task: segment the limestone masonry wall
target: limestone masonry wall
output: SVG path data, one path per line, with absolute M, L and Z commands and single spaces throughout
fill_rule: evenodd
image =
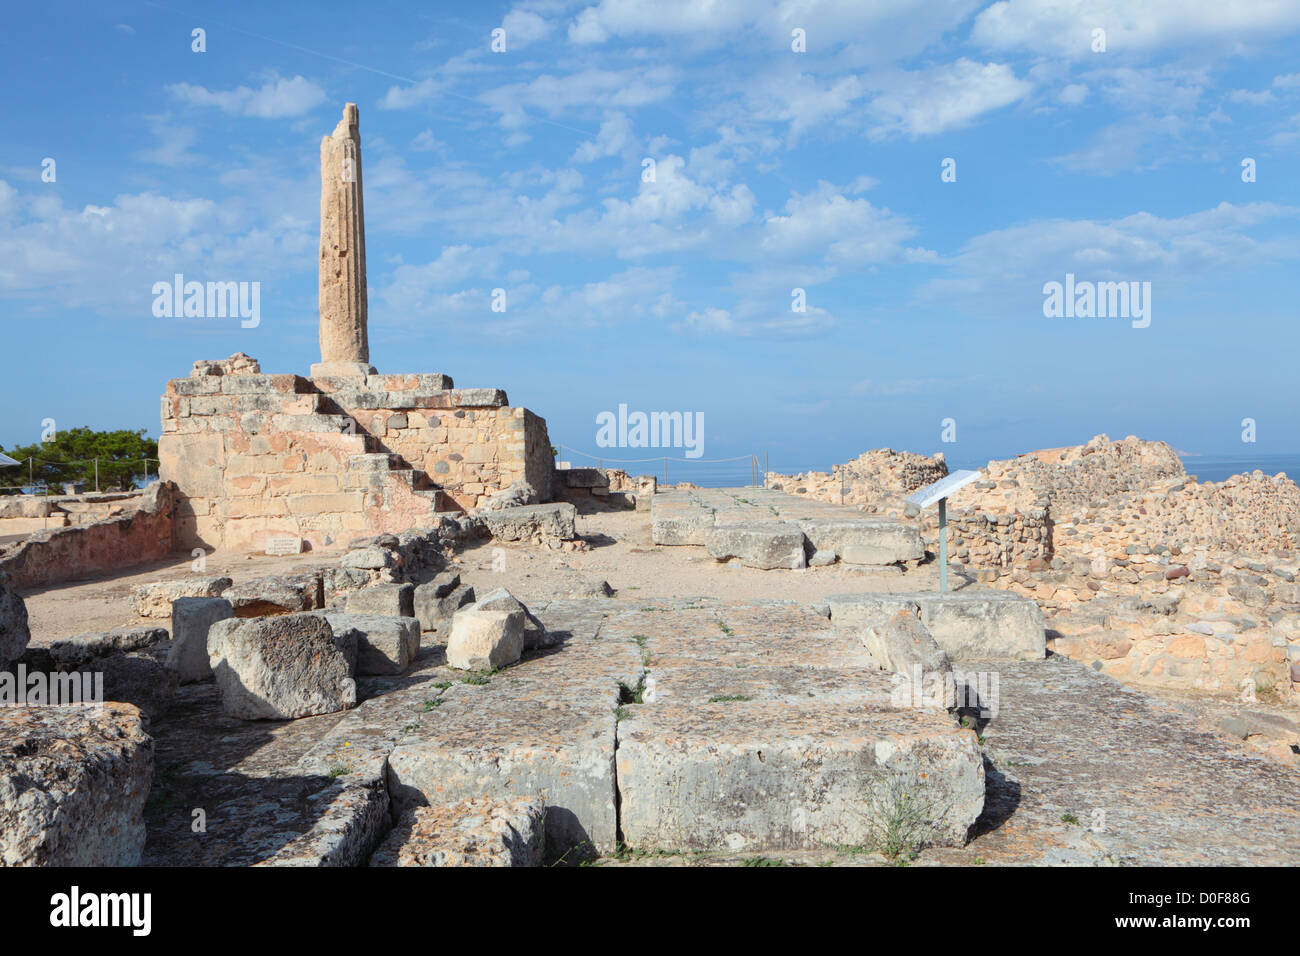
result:
M 155 482 L 139 497 L 138 506 L 130 512 L 89 523 L 36 532 L 23 541 L 0 552 L 0 570 L 10 575 L 16 588 L 28 588 L 70 580 L 101 572 L 157 560 L 167 556 L 172 550 L 177 489 L 167 482 Z
M 321 547 L 360 533 L 394 532 L 429 523 L 434 512 L 475 508 L 485 497 L 518 481 L 528 481 L 544 496 L 550 493 L 552 458 L 544 420 L 521 408 L 508 407 L 505 392 L 494 389 L 456 389 L 445 375 L 371 375 L 364 377 L 310 379 L 295 375 L 266 375 L 244 369 L 232 371 L 219 363 L 198 363 L 190 377 L 170 381 L 162 401 L 161 476 L 176 483 L 180 493 L 176 530 L 176 547 L 262 547 L 270 536 L 295 535 Z

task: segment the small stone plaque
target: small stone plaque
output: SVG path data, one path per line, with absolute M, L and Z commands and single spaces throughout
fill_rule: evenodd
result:
M 298 554 L 302 552 L 302 539 L 295 536 L 276 536 L 266 539 L 264 554 L 274 556 L 281 556 Z

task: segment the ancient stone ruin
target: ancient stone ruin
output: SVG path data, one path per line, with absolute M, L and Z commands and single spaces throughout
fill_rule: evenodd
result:
M 319 284 L 321 362 L 311 365 L 311 375 L 262 374 L 258 363 L 241 354 L 221 362 L 199 361 L 188 378 L 169 381 L 162 401 L 161 478 L 174 484 L 180 494 L 174 539 L 180 548 L 262 547 L 274 538 L 293 537 L 319 548 L 353 535 L 395 531 L 431 522 L 438 513 L 471 510 L 496 493 L 522 482 L 549 499 L 553 458 L 544 420 L 523 408 L 509 406 L 504 389 L 454 387 L 451 377 L 437 373 L 379 375 L 369 363 L 361 150 L 357 107 L 349 103 L 335 131 L 321 143 L 321 228 Z
M 360 117 L 353 103 L 321 146 L 320 359 L 307 374 L 265 374 L 249 355 L 199 361 L 163 395 L 160 480 L 126 503 L 59 499 L 59 527 L 40 527 L 0 557 L 0 865 L 451 866 L 627 865 L 646 860 L 709 864 L 1296 864 L 1300 607 L 1294 550 L 1300 499 L 1288 478 L 1257 475 L 1200 485 L 1164 444 L 1105 438 L 997 463 L 952 498 L 952 590 L 940 591 L 935 518 L 904 498 L 948 473 L 944 459 L 876 449 L 826 474 L 768 475 L 760 488 L 671 487 L 614 469 L 556 468 L 544 420 L 492 388 L 458 388 L 441 372 L 378 373 L 369 362 Z M 1224 793 L 1243 810 L 1223 826 Z

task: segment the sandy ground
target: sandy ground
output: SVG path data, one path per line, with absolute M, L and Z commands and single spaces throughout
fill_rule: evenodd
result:
M 794 571 L 766 571 L 717 563 L 700 547 L 659 548 L 651 542 L 649 512 L 613 511 L 578 515 L 578 533 L 590 543 L 587 551 L 566 553 L 526 544 L 486 542 L 461 552 L 462 576 L 477 588 L 506 587 L 527 603 L 549 600 L 562 595 L 579 582 L 607 581 L 617 592 L 615 600 L 632 602 L 645 598 L 705 596 L 737 600 L 772 597 L 807 602 L 830 594 L 862 590 L 891 591 L 937 589 L 937 573 L 931 565 L 905 573 L 877 570 L 862 573 L 843 565 Z M 257 553 L 217 551 L 207 556 L 204 570 L 194 570 L 189 554 L 175 554 L 171 559 L 67 584 L 24 591 L 34 645 L 81 633 L 140 624 L 168 625 L 167 620 L 136 618 L 129 605 L 130 588 L 143 583 L 181 578 L 195 573 L 230 576 L 236 583 L 262 576 L 283 573 L 312 564 L 333 564 L 346 549 L 341 548 L 276 558 Z
M 33 644 L 40 644 L 82 633 L 143 624 L 170 627 L 170 620 L 137 617 L 129 605 L 131 587 L 150 582 L 183 578 L 196 573 L 211 576 L 225 575 L 238 582 L 266 575 L 285 573 L 297 567 L 336 561 L 344 551 L 340 549 L 286 557 L 277 557 L 239 552 L 217 552 L 207 555 L 205 569 L 194 569 L 191 555 L 178 553 L 167 560 L 133 567 L 122 571 L 49 587 L 20 591 L 26 602 Z
M 830 594 L 858 591 L 937 590 L 938 574 L 932 565 L 904 573 L 896 570 L 856 570 L 846 565 L 796 570 L 762 570 L 714 561 L 702 547 L 660 547 L 653 545 L 648 512 L 617 511 L 578 515 L 577 533 L 589 542 L 589 551 L 564 553 L 533 547 L 488 542 L 461 553 L 470 581 L 477 586 L 505 586 L 526 602 L 553 598 L 569 577 L 607 581 L 616 591 L 616 599 L 632 602 L 642 598 L 687 598 L 701 596 L 727 600 L 780 599 L 809 603 Z M 953 587 L 962 582 L 954 576 Z

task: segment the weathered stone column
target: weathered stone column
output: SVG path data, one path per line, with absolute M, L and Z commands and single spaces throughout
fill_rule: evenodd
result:
M 321 140 L 321 217 L 319 279 L 319 296 L 321 363 L 312 365 L 311 376 L 363 376 L 376 371 L 369 364 L 367 325 L 367 300 L 362 173 L 358 110 L 355 103 L 347 103 L 342 118 L 331 135 Z

